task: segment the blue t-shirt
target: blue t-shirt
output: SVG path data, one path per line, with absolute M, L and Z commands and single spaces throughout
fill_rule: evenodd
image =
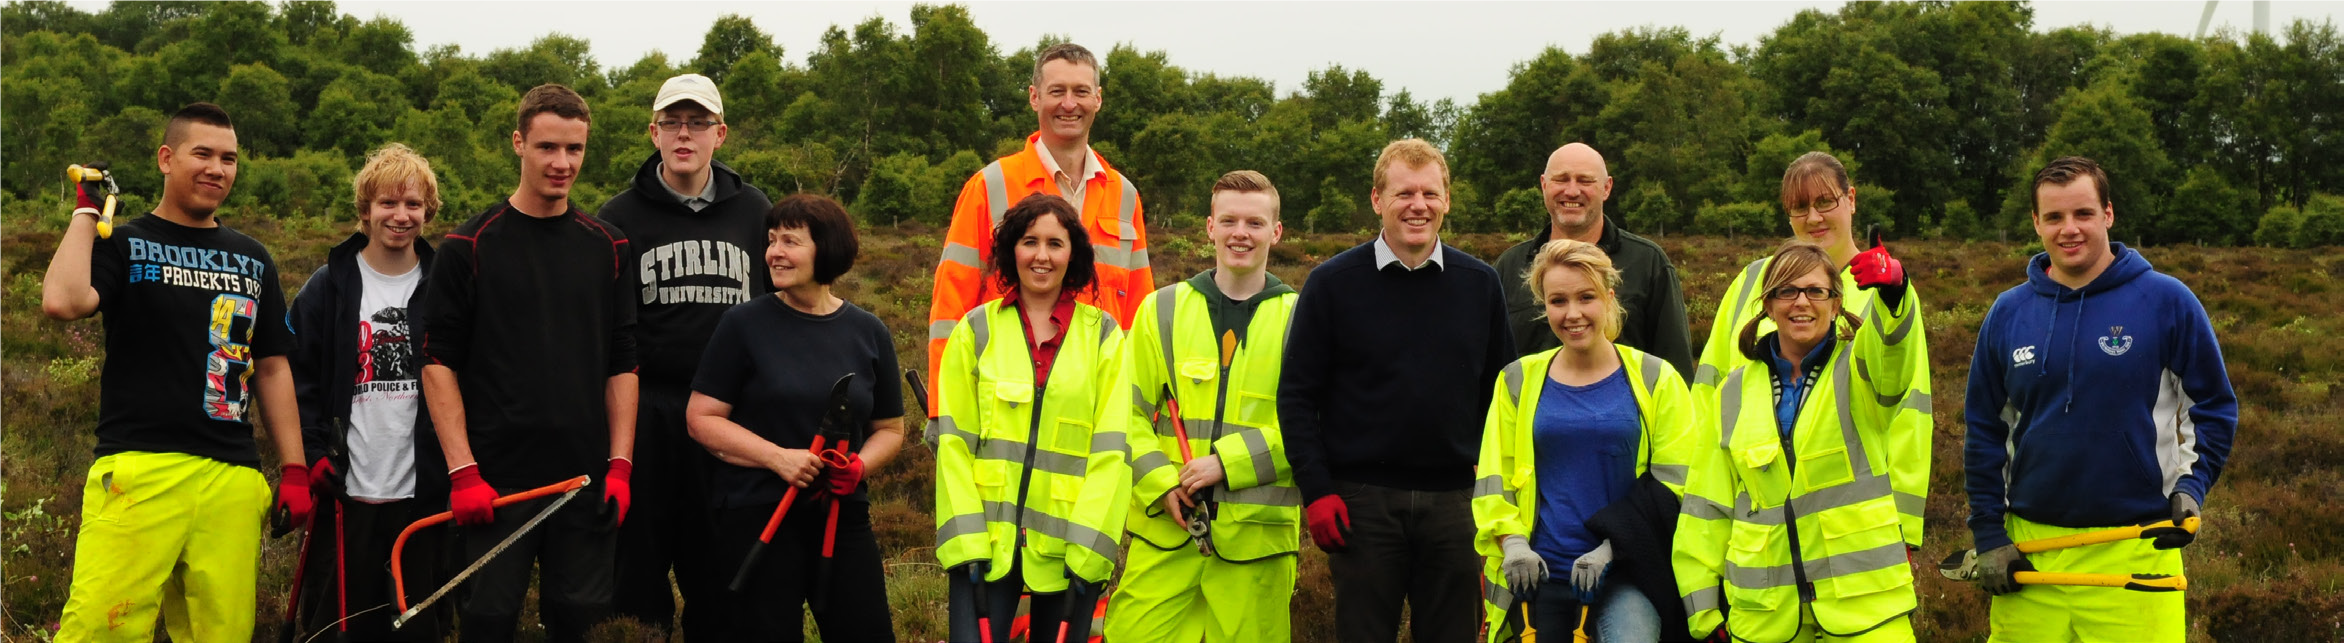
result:
M 1634 481 L 1642 432 L 1640 416 L 1624 368 L 1589 386 L 1570 386 L 1547 377 L 1533 424 L 1539 498 L 1531 546 L 1554 569 L 1563 569 L 1601 543 L 1585 526 L 1590 517 L 1628 492 Z

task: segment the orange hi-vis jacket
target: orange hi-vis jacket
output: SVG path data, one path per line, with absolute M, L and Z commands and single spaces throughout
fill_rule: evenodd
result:
M 1059 189 L 1040 159 L 1039 132 L 1029 136 L 1023 151 L 998 159 L 967 180 L 957 200 L 935 278 L 929 316 L 928 373 L 937 373 L 952 328 L 969 310 L 1006 294 L 984 274 L 992 259 L 993 232 L 1012 205 L 1036 192 L 1060 195 Z M 1095 255 L 1096 284 L 1089 292 L 1079 293 L 1077 300 L 1108 312 L 1126 331 L 1141 300 L 1155 289 L 1149 264 L 1143 214 L 1136 186 L 1100 158 L 1103 173 L 1085 177 L 1084 202 L 1077 205 Z M 929 377 L 929 415 L 935 415 L 935 377 Z

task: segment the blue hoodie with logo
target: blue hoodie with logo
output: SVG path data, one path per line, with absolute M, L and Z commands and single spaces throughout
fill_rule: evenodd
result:
M 2237 424 L 2237 405 L 2208 315 L 2192 291 L 2176 279 L 2153 270 L 2147 260 L 2119 242 L 2110 267 L 2082 289 L 2070 289 L 2049 278 L 2049 254 L 2037 254 L 2028 265 L 2029 281 L 2000 295 L 1982 323 L 1967 390 L 1966 486 L 1971 506 L 1969 522 L 1979 552 L 2010 544 L 2003 517 L 2009 512 L 2032 522 L 2071 528 L 2114 527 L 2170 518 L 2169 495 L 2184 492 L 2201 502 L 2224 465 Z

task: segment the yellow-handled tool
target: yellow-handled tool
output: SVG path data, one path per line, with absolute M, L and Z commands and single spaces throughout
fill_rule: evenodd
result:
M 96 221 L 96 229 L 100 238 L 110 238 L 113 217 L 117 208 L 119 189 L 108 170 L 108 164 L 104 162 L 97 162 L 86 165 L 70 165 L 67 171 L 67 179 L 78 186 L 84 183 L 103 183 L 106 191 L 102 208 L 98 213 Z
M 2033 571 L 2030 564 L 2013 572 L 2013 580 L 2020 585 L 2058 585 L 2107 587 L 2149 592 L 2183 591 L 2187 589 L 2186 577 L 2173 575 L 2046 572 Z M 2179 531 L 2195 534 L 2200 524 L 2200 517 L 2189 517 L 2177 523 L 2170 520 L 2016 543 L 2018 551 L 2028 554 L 2136 539 L 2152 539 Z M 1975 550 L 1965 550 L 1949 557 L 1938 565 L 1942 575 L 1957 581 L 1977 581 L 1981 575 Z

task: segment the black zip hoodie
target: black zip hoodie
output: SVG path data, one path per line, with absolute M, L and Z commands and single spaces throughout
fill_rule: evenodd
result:
M 293 372 L 307 462 L 314 463 L 327 454 L 327 446 L 336 440 L 328 426 L 336 422 L 348 425 L 357 371 L 357 317 L 363 292 L 363 278 L 357 263 L 370 238 L 363 233 L 355 233 L 329 251 L 328 261 L 310 276 L 291 304 L 288 321 L 295 332 L 295 348 L 288 358 Z M 418 498 L 445 497 L 449 486 L 442 453 L 426 405 L 419 402 L 414 432 Z M 425 301 L 435 252 L 429 243 L 419 239 L 415 243 L 421 279 L 408 300 L 410 337 L 422 336 L 420 305 Z M 339 471 L 348 473 L 347 455 L 334 462 Z
M 746 182 L 733 170 L 719 161 L 710 161 L 713 202 L 695 213 L 660 179 L 661 156 L 655 151 L 640 167 L 629 188 L 602 205 L 597 216 L 624 231 L 638 254 L 635 301 L 639 307 L 636 334 L 643 392 L 687 395 L 702 352 L 725 310 L 773 290 L 763 257 L 766 239 L 764 216 L 773 204 L 764 192 Z

